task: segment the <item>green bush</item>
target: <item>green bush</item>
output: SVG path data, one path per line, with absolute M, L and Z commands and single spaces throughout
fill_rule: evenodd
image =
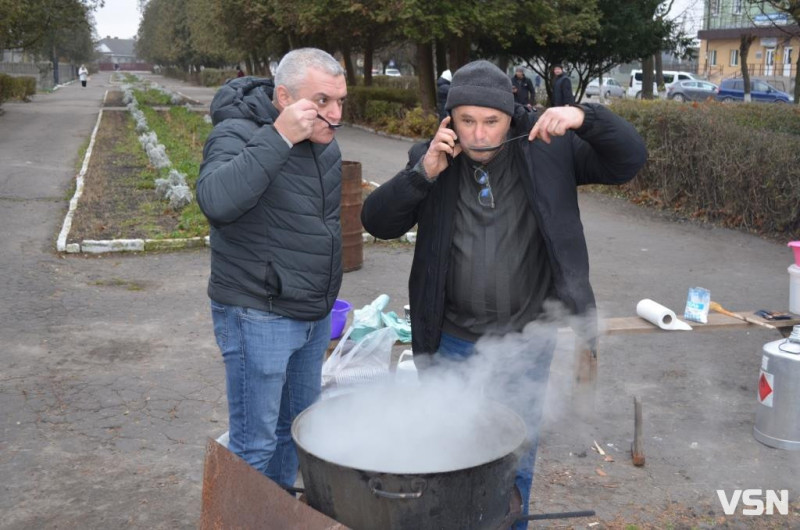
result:
M 366 102 L 365 118 L 366 123 L 376 126 L 385 126 L 391 119 L 401 118 L 405 113 L 405 108 L 402 103 L 380 100 L 371 100 Z
M 7 100 L 16 99 L 24 101 L 28 101 L 36 92 L 36 79 L 33 77 L 16 77 L 5 74 L 0 74 L 0 103 Z
M 416 92 L 398 88 L 352 86 L 348 88 L 348 94 L 343 111 L 343 120 L 352 123 L 361 123 L 367 121 L 367 102 L 383 101 L 390 103 L 397 103 L 401 104 L 403 108 L 410 110 L 420 103 Z
M 683 104 L 661 101 L 625 101 L 613 104 L 613 110 L 631 122 L 645 139 L 649 153 L 648 162 L 636 178 L 623 188 L 634 201 L 672 210 L 684 216 L 709 220 L 725 226 L 743 229 L 775 237 L 794 239 L 800 237 L 800 166 L 797 162 L 800 151 L 800 109 L 786 105 L 766 104 Z
M 202 86 L 212 87 L 221 86 L 228 80 L 237 76 L 237 70 L 225 70 L 213 68 L 206 68 L 200 73 L 199 82 Z
M 156 89 L 148 88 L 150 89 L 142 90 L 134 89 L 133 93 L 137 101 L 140 105 L 155 106 L 166 106 L 171 105 L 171 94 L 163 92 Z
M 372 86 L 383 88 L 394 88 L 398 89 L 409 90 L 415 93 L 418 91 L 418 78 L 415 76 L 406 76 L 396 77 L 379 75 L 381 76 L 372 76 Z M 360 82 L 363 83 L 363 79 L 362 77 Z
M 426 112 L 420 107 L 415 107 L 414 109 L 404 112 L 404 116 L 397 118 L 391 118 L 387 121 L 386 130 L 390 133 L 413 138 L 422 138 L 427 139 L 433 137 L 439 125 L 438 115 Z

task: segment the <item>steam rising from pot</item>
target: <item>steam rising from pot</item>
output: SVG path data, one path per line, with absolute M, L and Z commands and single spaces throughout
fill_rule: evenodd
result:
M 538 422 L 547 384 L 547 377 L 535 377 L 537 371 L 547 373 L 556 338 L 556 330 L 564 325 L 563 311 L 551 308 L 546 318 L 530 323 L 521 333 L 509 333 L 502 337 L 484 337 L 476 345 L 476 354 L 462 362 L 450 361 L 421 369 L 419 386 L 406 386 L 381 383 L 322 401 L 303 413 L 294 424 L 293 434 L 299 445 L 316 456 L 347 467 L 389 473 L 437 473 L 477 466 L 522 449 L 529 436 L 525 423 Z M 416 356 L 420 366 L 427 356 Z

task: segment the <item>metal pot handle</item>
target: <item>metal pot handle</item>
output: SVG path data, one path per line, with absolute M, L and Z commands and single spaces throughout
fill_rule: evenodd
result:
M 369 480 L 368 485 L 374 495 L 388 499 L 416 499 L 421 497 L 427 486 L 427 482 L 421 478 L 416 478 L 411 481 L 411 488 L 416 491 L 405 493 L 396 493 L 388 492 L 382 489 L 382 484 L 379 478 L 374 477 Z

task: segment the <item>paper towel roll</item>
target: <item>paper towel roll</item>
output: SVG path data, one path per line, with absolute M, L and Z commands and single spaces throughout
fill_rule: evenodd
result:
M 668 308 L 650 299 L 643 299 L 638 302 L 636 309 L 637 315 L 665 330 L 690 330 L 693 328 L 684 322 L 679 320 L 674 312 Z

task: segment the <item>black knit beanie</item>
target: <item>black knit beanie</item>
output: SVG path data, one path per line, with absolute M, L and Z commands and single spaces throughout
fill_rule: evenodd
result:
M 453 74 L 452 80 L 445 107 L 448 111 L 458 106 L 469 105 L 493 108 L 501 111 L 509 115 L 513 115 L 514 109 L 514 102 L 511 81 L 498 67 L 486 60 L 479 60 L 464 65 Z

